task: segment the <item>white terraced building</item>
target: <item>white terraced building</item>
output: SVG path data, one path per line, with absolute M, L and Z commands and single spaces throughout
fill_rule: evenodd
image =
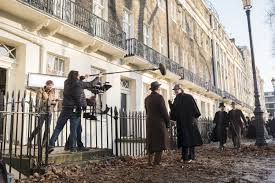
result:
M 191 1 L 172 0 L 167 3 L 163 0 L 144 1 L 102 0 L 0 0 L 0 84 L 1 90 L 6 91 L 29 89 L 29 91 L 43 85 L 46 79 L 54 79 L 58 94 L 62 99 L 62 82 L 70 70 L 77 70 L 82 74 L 92 74 L 100 72 L 108 72 L 156 67 L 159 63 L 163 63 L 167 69 L 167 75 L 163 76 L 157 71 L 125 73 L 104 76 L 103 80 L 110 82 L 112 88 L 103 95 L 103 105 L 116 106 L 125 110 L 136 110 L 140 111 L 144 109 L 144 99 L 149 93 L 149 86 L 152 81 L 158 80 L 162 83 L 161 90 L 166 101 L 173 98 L 172 89 L 175 83 L 179 83 L 186 92 L 193 94 L 202 113 L 202 117 L 213 117 L 219 102 L 223 101 L 228 104 L 232 101 L 236 102 L 246 115 L 252 115 L 254 101 L 251 68 L 247 68 L 251 60 L 244 56 L 245 48 L 239 49 L 226 33 L 213 8 L 203 0 Z M 87 96 L 92 95 L 87 92 Z

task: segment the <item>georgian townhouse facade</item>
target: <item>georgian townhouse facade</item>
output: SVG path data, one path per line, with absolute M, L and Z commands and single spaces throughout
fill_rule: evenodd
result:
M 144 99 L 149 93 L 150 83 L 155 80 L 161 82 L 161 92 L 166 101 L 174 97 L 172 89 L 175 83 L 180 83 L 184 91 L 193 95 L 204 117 L 213 117 L 219 102 L 223 101 L 228 104 L 232 101 L 236 102 L 247 115 L 252 115 L 253 97 L 252 72 L 249 66 L 249 52 L 246 48 L 245 57 L 233 40 L 228 37 L 214 9 L 204 1 L 200 0 L 171 0 L 167 1 L 163 0 L 72 0 L 0 0 L 0 67 L 1 81 L 0 86 L 2 91 L 9 91 L 26 89 L 30 92 L 39 85 L 43 85 L 46 78 L 57 78 L 56 86 L 62 98 L 62 83 L 60 78 L 64 79 L 70 70 L 77 70 L 82 74 L 94 74 L 100 72 L 109 72 L 157 67 L 159 63 L 165 64 L 167 71 L 167 75 L 163 76 L 157 71 L 135 72 L 103 76 L 103 82 L 108 81 L 113 87 L 103 95 L 103 103 L 112 106 L 117 106 L 125 111 L 132 110 L 144 110 Z M 39 73 L 37 77 L 32 73 Z M 92 95 L 87 92 L 87 96 Z

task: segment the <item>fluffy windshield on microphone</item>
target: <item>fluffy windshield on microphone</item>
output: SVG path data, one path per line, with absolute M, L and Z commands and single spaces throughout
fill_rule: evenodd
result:
M 165 66 L 161 63 L 159 65 L 159 69 L 162 75 L 165 76 L 166 74 L 166 70 Z

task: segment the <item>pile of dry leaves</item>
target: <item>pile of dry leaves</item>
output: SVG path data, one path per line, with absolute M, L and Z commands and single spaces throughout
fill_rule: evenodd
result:
M 189 164 L 184 164 L 180 162 L 180 152 L 176 151 L 172 151 L 166 152 L 163 158 L 163 166 L 158 166 L 151 168 L 146 166 L 146 158 L 142 157 L 134 158 L 128 157 L 114 158 L 99 162 L 92 161 L 76 164 L 52 166 L 49 169 L 48 174 L 44 175 L 40 175 L 36 174 L 28 179 L 23 180 L 20 182 L 42 182 L 89 183 L 113 182 L 124 183 L 160 183 L 164 182 L 168 183 L 197 182 L 199 183 L 206 182 L 268 182 L 272 179 L 273 171 L 275 175 L 275 146 L 271 146 L 259 149 L 252 145 L 243 146 L 241 150 L 238 152 L 231 148 L 227 148 L 224 152 L 220 152 L 215 145 L 205 145 L 197 149 L 197 160 Z

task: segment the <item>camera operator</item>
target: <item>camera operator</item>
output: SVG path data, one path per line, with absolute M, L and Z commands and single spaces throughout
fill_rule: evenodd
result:
M 49 142 L 49 146 L 48 153 L 50 153 L 54 150 L 54 146 L 57 139 L 60 133 L 64 127 L 67 122 L 68 119 L 70 119 L 70 136 L 71 136 L 69 144 L 69 148 L 71 152 L 76 152 L 76 145 L 77 131 L 76 133 L 77 128 L 80 123 L 81 111 L 81 97 L 82 91 L 83 91 L 81 82 L 79 80 L 79 75 L 78 71 L 71 70 L 68 76 L 67 80 L 65 80 L 64 85 L 64 89 L 63 96 L 64 94 L 63 105 L 62 110 L 58 118 L 57 123 L 51 138 Z
M 88 75 L 82 76 L 80 76 L 80 81 L 82 90 L 81 93 L 81 98 L 80 100 L 82 109 L 85 113 L 87 106 L 86 98 L 85 94 L 84 89 L 89 89 L 95 86 L 99 81 L 99 78 L 103 75 L 99 74 L 99 76 L 95 78 L 95 79 L 90 82 L 83 81 L 89 77 Z M 76 130 L 77 136 L 76 142 L 77 144 L 77 150 L 80 151 L 88 151 L 89 149 L 84 147 L 83 143 L 81 139 L 82 128 L 81 121 L 80 121 L 79 125 L 78 125 Z M 70 140 L 71 136 L 70 134 L 65 144 L 64 150 L 66 151 L 70 150 Z

